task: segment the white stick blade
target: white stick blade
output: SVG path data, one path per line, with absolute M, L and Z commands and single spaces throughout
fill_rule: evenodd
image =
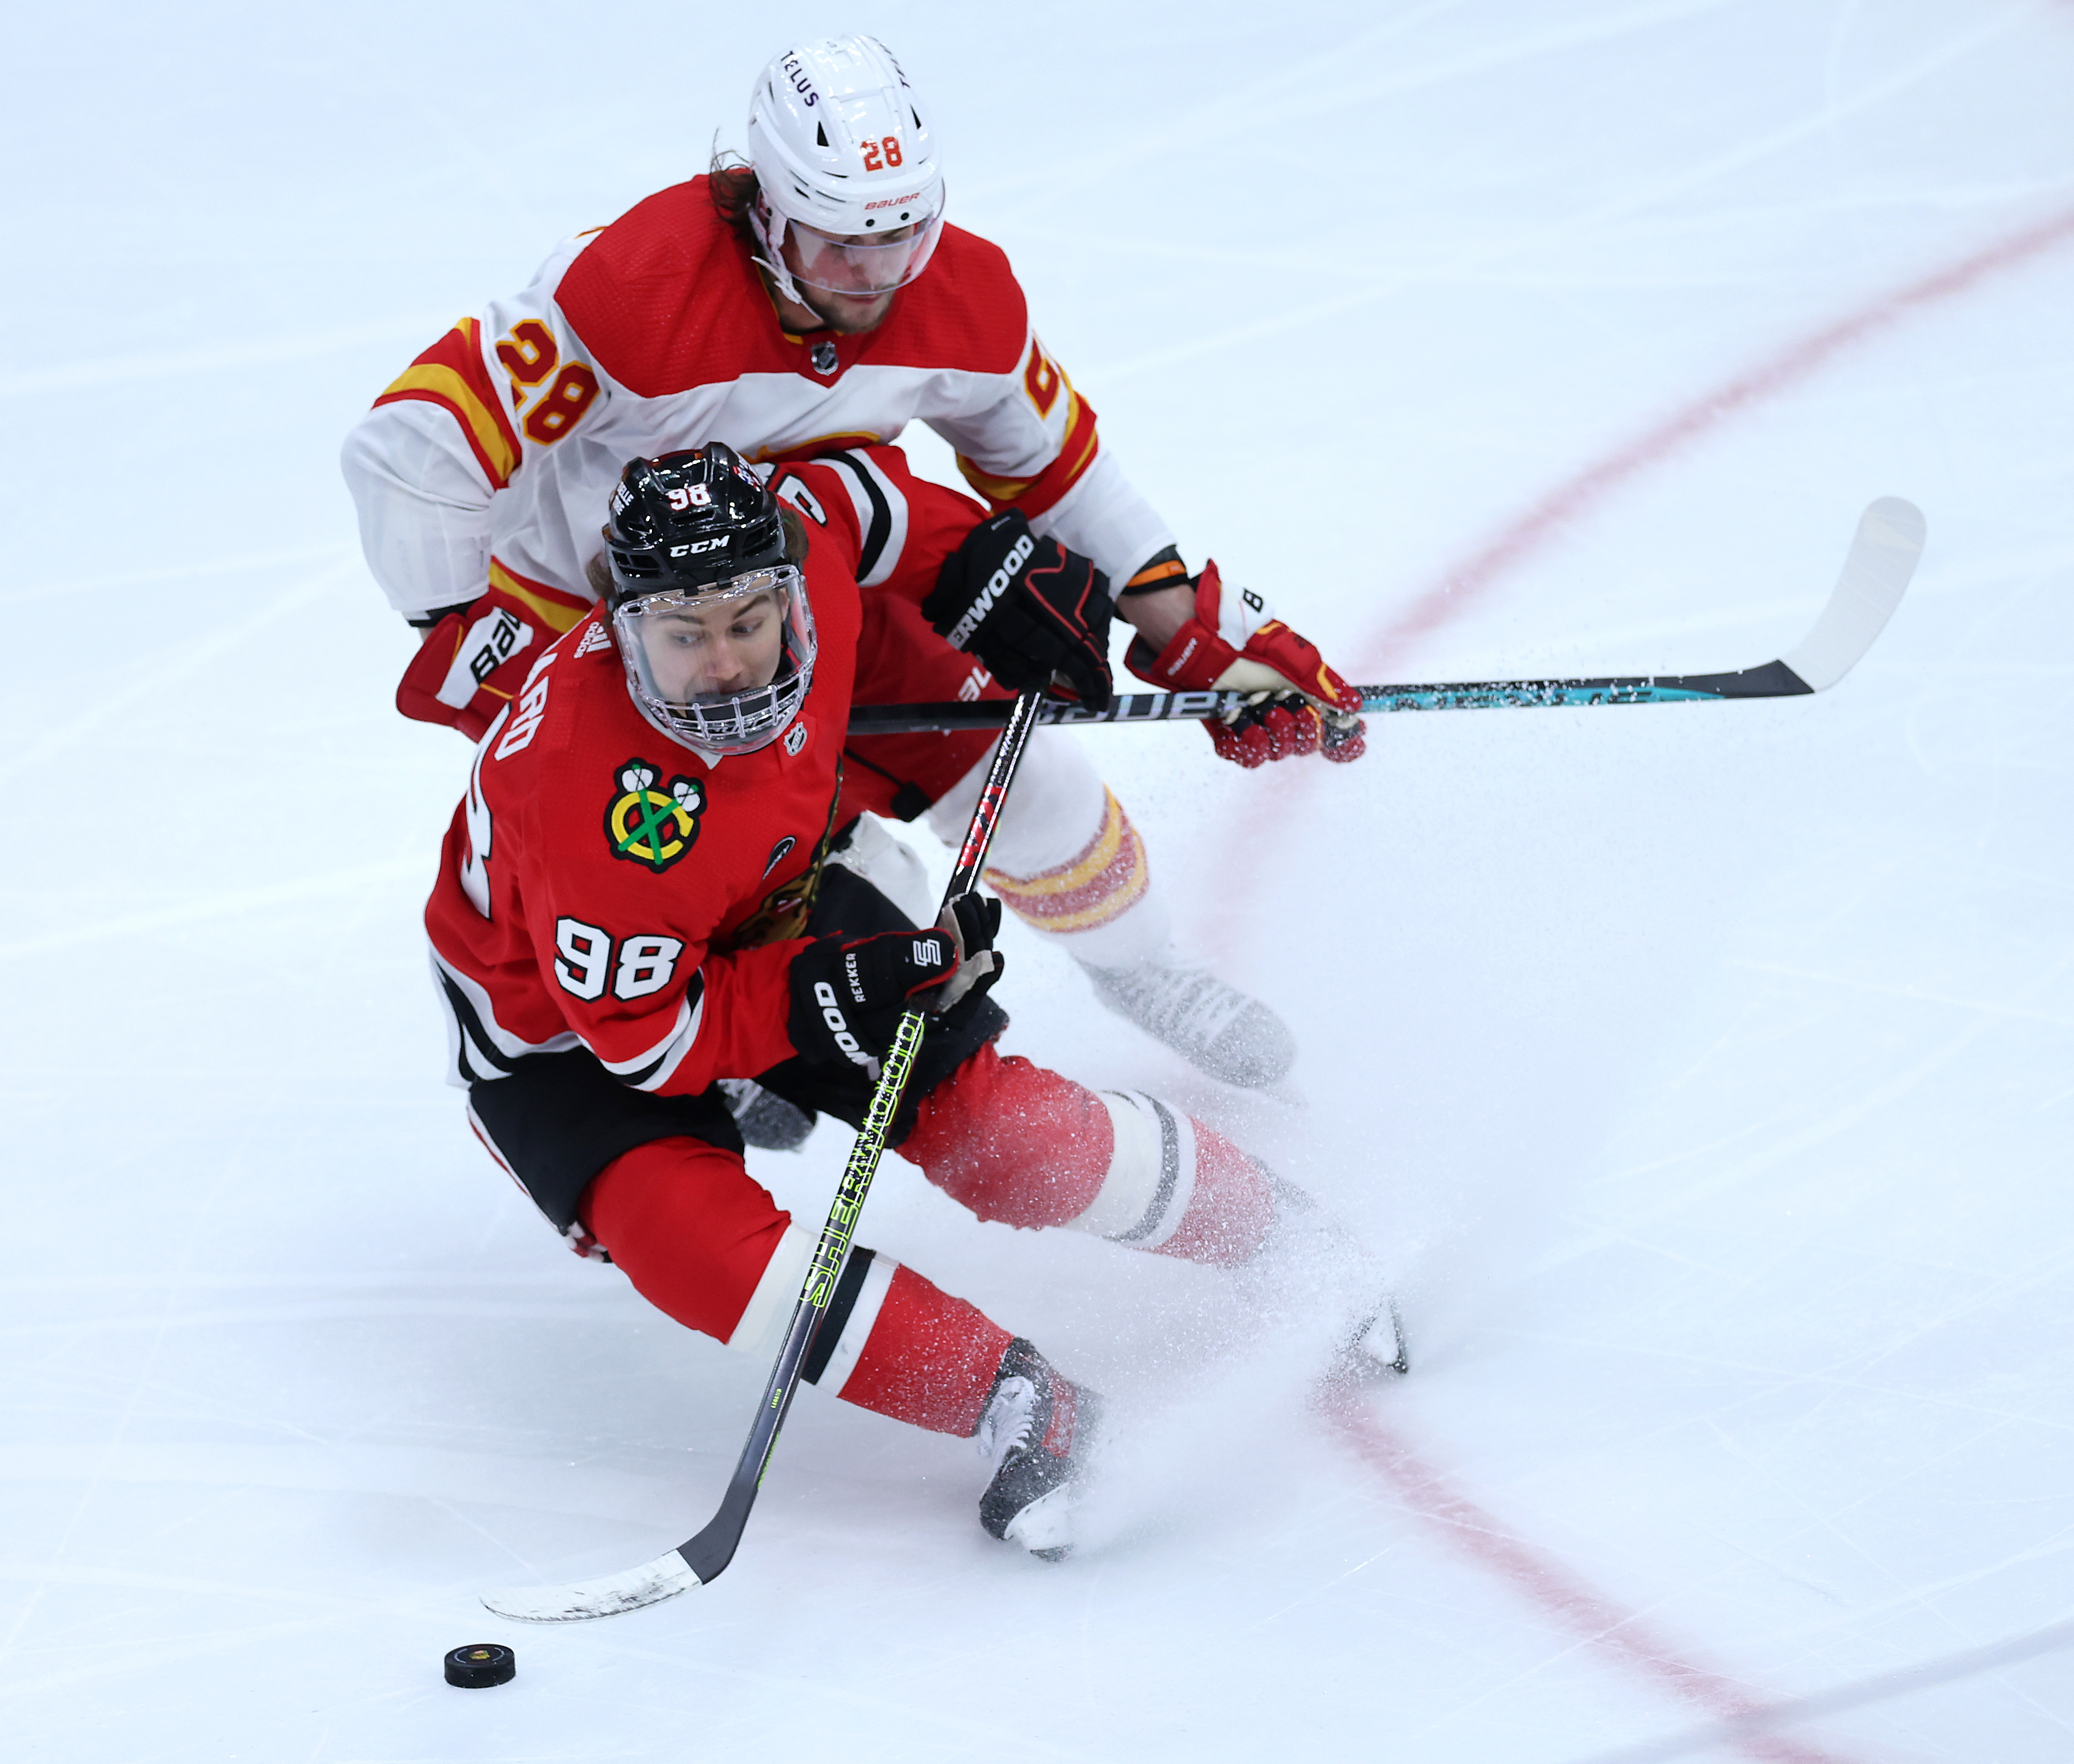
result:
M 1812 630 L 1797 647 L 1781 659 L 1813 691 L 1827 690 L 1849 671 L 1880 634 L 1910 583 L 1924 542 L 1927 525 L 1920 510 L 1899 498 L 1884 498 L 1873 502 L 1864 513 L 1835 590 Z
M 493 1613 L 514 1620 L 534 1622 L 559 1622 L 597 1618 L 657 1603 L 701 1584 L 676 1550 L 634 1569 L 587 1581 L 564 1585 L 497 1589 L 483 1594 L 481 1601 Z

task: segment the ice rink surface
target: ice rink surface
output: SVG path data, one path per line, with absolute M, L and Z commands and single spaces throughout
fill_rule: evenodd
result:
M 18 15 L 9 28 L 6 422 L 5 920 L 7 1270 L 0 1279 L 0 1751 L 34 1764 L 673 1759 L 1306 1760 L 1560 1764 L 1613 1757 L 2038 1764 L 2074 1756 L 2074 1648 L 1965 1659 L 2074 1617 L 2074 788 L 2073 6 L 2039 0 L 1372 0 L 1367 5 L 725 9 L 426 5 L 287 9 L 242 3 Z M 1080 1239 L 981 1226 L 890 1159 L 862 1232 L 1112 1394 L 1126 1425 L 1079 1558 L 1053 1568 L 982 1535 L 972 1451 L 806 1394 L 733 1569 L 712 1588 L 601 1625 L 522 1631 L 475 1604 L 485 1585 L 602 1572 L 659 1554 L 711 1512 L 763 1376 L 568 1254 L 470 1139 L 442 1060 L 416 917 L 468 754 L 389 706 L 411 639 L 367 578 L 334 456 L 355 414 L 454 318 L 524 283 L 549 248 L 738 143 L 750 77 L 786 37 L 859 27 L 886 37 L 938 107 L 955 218 L 1010 251 L 1042 333 L 1191 556 L 1269 590 L 1349 673 L 1376 679 L 1739 667 L 1781 653 L 1818 610 L 1864 503 L 1901 494 L 1928 514 L 1924 567 L 1882 641 L 1833 693 L 1791 703 L 1396 717 L 1357 767 L 1239 774 L 1188 728 L 1089 734 L 1199 941 L 1299 1027 L 1304 1111 L 1218 1091 L 1093 1006 L 1071 965 L 1013 935 L 1010 1046 L 1093 1081 L 1158 1086 L 1216 1119 L 1353 1218 L 1401 1274 L 1419 1364 L 1397 1389 L 1321 1406 L 1301 1315 L 1246 1316 L 1218 1275 Z M 752 1164 L 786 1203 L 819 1220 L 845 1141 L 825 1126 L 804 1154 Z M 1712 1722 L 1926 1668 L 1813 1719 L 1722 1742 Z M 483 1638 L 516 1645 L 516 1683 L 478 1695 L 440 1682 L 442 1652 Z

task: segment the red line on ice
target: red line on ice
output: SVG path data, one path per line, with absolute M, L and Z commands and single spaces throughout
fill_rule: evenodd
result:
M 1601 458 L 1563 480 L 1440 576 L 1411 606 L 1369 637 L 1352 678 L 1389 668 L 1417 640 L 1467 610 L 1490 586 L 1645 470 L 1662 465 L 1724 422 L 1805 379 L 1842 350 L 1927 307 L 1973 289 L 1998 272 L 2016 268 L 2074 238 L 2074 208 L 2030 225 L 1940 270 L 1886 292 L 1700 395 Z M 1264 853 L 1287 852 L 1289 827 L 1318 776 L 1316 765 L 1301 762 L 1293 778 L 1272 767 L 1269 787 L 1252 804 L 1254 837 L 1234 854 L 1233 870 L 1200 927 L 1208 948 L 1229 948 L 1241 941 L 1251 923 L 1249 906 Z
M 1594 1590 L 1552 1557 L 1543 1555 L 1474 1502 L 1365 1409 L 1361 1389 L 1325 1386 L 1314 1398 L 1314 1407 L 1333 1433 L 1394 1485 L 1410 1508 L 1438 1527 L 1457 1551 L 1513 1584 L 1586 1643 L 1717 1719 L 1754 1713 L 1770 1705 L 1744 1687 L 1680 1657 L 1681 1651 L 1638 1617 Z M 1838 1754 L 1784 1735 L 1758 1735 L 1729 1743 L 1769 1764 L 1840 1764 Z
M 1804 380 L 1850 345 L 2074 240 L 2074 209 L 2026 226 L 1998 242 L 1882 295 L 1730 378 L 1556 485 L 1457 564 L 1370 641 L 1360 672 L 1386 667 L 1419 638 L 1469 609 L 1492 585 L 1646 469 L 1664 464 L 1725 422 Z M 1679 1651 L 1563 1566 L 1512 1535 L 1343 1393 L 1324 1398 L 1320 1410 L 1332 1431 L 1468 1557 L 1502 1578 L 1597 1650 L 1717 1717 L 1753 1712 L 1766 1705 L 1733 1682 L 1679 1658 Z M 1255 877 L 1229 876 L 1205 929 L 1213 948 L 1237 944 L 1254 922 L 1241 905 L 1254 895 L 1262 855 L 1288 850 L 1287 828 L 1318 775 L 1315 762 L 1291 778 L 1277 774 L 1257 804 L 1254 837 L 1233 854 L 1236 866 L 1256 865 Z M 1782 1736 L 1758 1736 L 1739 1742 L 1747 1755 L 1781 1764 L 1839 1764 L 1836 1755 Z
M 1806 378 L 1841 351 L 1928 307 L 1970 290 L 1998 272 L 2020 266 L 2074 238 L 2074 209 L 2032 225 L 1941 270 L 1885 294 L 1724 382 L 1553 487 L 1467 556 L 1442 572 L 1439 580 L 1371 639 L 1362 660 L 1370 666 L 1386 666 L 1413 642 L 1459 614 L 1491 585 L 1630 480 L 1703 437 L 1725 421 Z

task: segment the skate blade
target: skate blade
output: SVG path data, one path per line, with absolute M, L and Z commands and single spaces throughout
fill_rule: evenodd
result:
M 1343 1356 L 1356 1369 L 1374 1377 L 1404 1375 L 1410 1369 L 1400 1312 L 1394 1298 L 1388 1300 L 1347 1345 Z
M 1014 1544 L 1041 1560 L 1062 1562 L 1071 1554 L 1073 1544 L 1072 1526 L 1073 1490 L 1070 1482 L 1051 1490 L 1023 1508 L 1004 1528 L 1003 1540 Z

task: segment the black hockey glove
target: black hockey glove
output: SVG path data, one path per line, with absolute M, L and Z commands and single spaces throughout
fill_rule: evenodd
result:
M 816 940 L 794 958 L 790 971 L 789 1038 L 798 1053 L 810 1060 L 847 1059 L 876 1076 L 881 1060 L 894 1039 L 901 1012 L 915 1005 L 940 1010 L 973 991 L 984 991 L 999 976 L 1002 960 L 990 948 L 1002 911 L 999 902 L 970 894 L 961 899 L 945 924 L 932 929 L 890 932 L 853 940 L 835 936 Z
M 924 616 L 954 647 L 976 655 L 1002 684 L 1018 692 L 1047 687 L 1055 674 L 1064 674 L 1083 703 L 1106 708 L 1113 692 L 1106 655 L 1113 605 L 1106 576 L 1088 560 L 1048 538 L 1035 536 L 1023 514 L 1010 508 L 979 523 L 940 568 L 936 585 L 921 605 Z

